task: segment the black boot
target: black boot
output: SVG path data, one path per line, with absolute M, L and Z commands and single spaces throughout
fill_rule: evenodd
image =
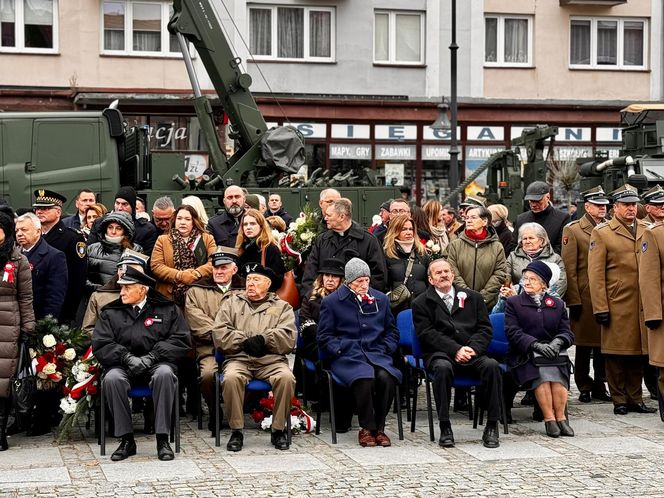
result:
M 0 400 L 0 451 L 4 451 L 8 449 L 7 433 L 6 432 L 8 419 L 8 415 L 10 404 L 9 399 Z

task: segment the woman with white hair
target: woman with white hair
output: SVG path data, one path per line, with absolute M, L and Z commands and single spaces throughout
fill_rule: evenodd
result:
M 182 205 L 188 205 L 194 208 L 197 213 L 199 218 L 205 227 L 207 226 L 209 219 L 206 211 L 202 201 L 199 197 L 191 195 L 192 196 L 187 196 L 182 199 Z
M 500 297 L 507 298 L 519 294 L 523 288 L 521 282 L 524 269 L 533 261 L 541 261 L 551 263 L 557 267 L 559 271 L 553 270 L 553 276 L 559 275 L 555 282 L 546 282 L 550 285 L 549 293 L 559 297 L 563 296 L 567 287 L 566 274 L 563 261 L 560 255 L 555 253 L 544 228 L 537 223 L 532 222 L 521 225 L 518 234 L 518 247 L 507 256 L 507 268 L 509 279 L 500 289 Z

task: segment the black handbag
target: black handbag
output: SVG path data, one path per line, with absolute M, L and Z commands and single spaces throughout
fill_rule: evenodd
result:
M 536 352 L 533 352 L 533 361 L 536 367 L 558 366 L 567 366 L 571 363 L 566 349 L 560 351 L 558 355 L 554 358 L 548 358 Z
M 15 416 L 20 419 L 24 419 L 27 415 L 31 413 L 35 405 L 37 388 L 35 372 L 32 367 L 32 362 L 30 358 L 27 345 L 24 341 L 19 341 L 19 348 L 18 367 L 15 375 L 11 380 L 11 393 Z
M 406 268 L 404 281 L 395 287 L 392 291 L 388 293 L 390 308 L 394 311 L 400 309 L 405 303 L 410 304 L 411 298 L 411 291 L 405 286 L 411 273 L 414 262 L 414 257 L 411 255 L 408 260 L 408 263 Z

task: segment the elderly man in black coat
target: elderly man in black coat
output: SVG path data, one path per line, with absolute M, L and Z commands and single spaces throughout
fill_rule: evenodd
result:
M 153 394 L 158 456 L 159 460 L 171 460 L 175 457 L 168 442 L 173 404 L 176 394 L 177 365 L 187 356 L 191 348 L 190 332 L 184 318 L 175 304 L 158 294 L 148 292 L 155 282 L 151 277 L 129 266 L 118 283 L 121 287 L 120 299 L 112 302 L 104 307 L 93 333 L 92 344 L 93 354 L 107 372 L 103 380 L 103 388 L 107 394 L 108 405 L 115 422 L 115 434 L 122 437 L 122 442 L 110 458 L 115 462 L 136 454 L 136 444 L 134 440 L 130 408 L 127 393 L 133 381 L 148 382 Z
M 455 374 L 478 375 L 482 381 L 483 389 L 488 406 L 487 422 L 482 438 L 484 446 L 488 448 L 498 448 L 499 442 L 498 421 L 500 417 L 500 398 L 502 389 L 501 372 L 498 362 L 485 354 L 492 337 L 492 330 L 486 306 L 480 293 L 453 285 L 454 273 L 449 263 L 442 258 L 431 262 L 428 271 L 429 287 L 426 292 L 415 299 L 412 307 L 415 330 L 421 345 L 427 370 L 433 373 L 434 393 L 437 402 L 441 432 L 439 443 L 441 447 L 454 447 L 454 438 L 449 419 L 449 400 Z

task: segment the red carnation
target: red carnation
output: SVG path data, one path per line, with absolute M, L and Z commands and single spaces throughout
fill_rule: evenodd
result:
M 67 349 L 67 345 L 63 343 L 57 343 L 54 348 L 55 354 L 59 356 L 63 355 L 66 349 Z

